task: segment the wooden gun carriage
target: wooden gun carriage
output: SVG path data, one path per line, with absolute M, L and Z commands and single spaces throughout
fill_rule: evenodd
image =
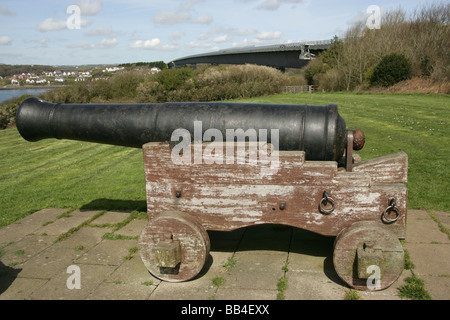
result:
M 404 264 L 404 252 L 399 239 L 404 239 L 406 234 L 408 156 L 402 152 L 365 161 L 354 161 L 353 150 L 359 150 L 364 144 L 364 134 L 358 130 L 348 130 L 335 105 L 321 106 L 202 103 L 86 105 L 53 104 L 34 98 L 24 100 L 16 114 L 17 128 L 24 138 L 31 141 L 53 137 L 139 147 L 143 149 L 148 221 L 139 239 L 139 251 L 145 266 L 155 277 L 172 282 L 187 281 L 197 276 L 205 265 L 210 249 L 208 230 L 225 231 L 261 224 L 280 224 L 303 229 L 326 236 L 336 236 L 332 261 L 339 277 L 351 287 L 361 290 L 380 290 L 389 287 L 401 274 Z M 219 140 L 240 129 L 248 135 L 246 139 L 234 138 L 225 142 Z M 187 138 L 180 149 L 181 142 L 171 139 L 175 130 L 182 130 L 178 138 Z M 202 124 L 199 134 L 195 132 L 195 122 Z

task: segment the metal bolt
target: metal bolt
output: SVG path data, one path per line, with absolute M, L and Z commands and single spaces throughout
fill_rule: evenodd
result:
M 286 203 L 285 202 L 281 202 L 279 206 L 280 210 L 285 210 L 286 208 Z
M 181 196 L 181 191 L 176 191 L 175 196 L 177 197 L 175 198 L 180 198 Z
M 369 248 L 367 249 L 372 249 L 374 246 L 374 242 L 372 241 L 366 241 L 365 243 L 364 241 L 363 247 L 364 249 Z

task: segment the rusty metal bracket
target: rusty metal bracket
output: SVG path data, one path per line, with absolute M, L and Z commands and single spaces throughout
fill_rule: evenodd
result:
M 346 158 L 346 171 L 348 172 L 352 172 L 353 166 L 353 148 L 354 134 L 353 130 L 347 130 L 347 139 Z
M 346 131 L 347 137 L 347 142 L 346 151 L 345 162 L 346 171 L 348 172 L 352 172 L 353 170 L 353 165 L 354 161 L 353 156 L 353 150 L 357 151 L 362 149 L 365 143 L 365 137 L 364 132 L 358 129 L 356 130 L 348 130 Z

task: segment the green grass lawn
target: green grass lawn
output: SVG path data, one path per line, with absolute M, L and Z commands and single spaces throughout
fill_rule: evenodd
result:
M 142 150 L 137 149 L 66 140 L 44 140 L 33 143 L 27 142 L 21 137 L 16 129 L 7 129 L 0 132 L 0 227 L 8 224 L 38 210 L 49 207 L 60 208 L 86 208 L 112 210 L 133 210 L 146 211 L 145 194 L 145 185 L 143 169 Z
M 22 139 L 16 129 L 0 130 L 0 228 L 39 210 L 47 207 L 146 211 L 144 174 L 143 170 L 142 151 L 137 149 L 65 140 L 52 139 L 31 143 Z M 358 152 L 364 160 L 401 151 L 405 151 L 409 156 L 409 208 L 423 208 L 450 212 L 450 201 L 447 196 L 449 189 L 449 181 L 450 131 L 449 127 L 450 109 L 450 100 L 448 96 L 441 95 L 401 94 L 395 95 L 383 94 L 327 93 L 305 94 L 278 95 L 242 100 L 246 102 L 298 104 L 321 104 L 336 103 L 340 114 L 346 121 L 348 128 L 364 130 L 366 137 L 366 144 L 363 150 Z

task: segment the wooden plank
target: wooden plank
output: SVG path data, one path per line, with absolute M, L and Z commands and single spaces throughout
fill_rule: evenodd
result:
M 389 204 L 389 199 L 395 198 L 402 213 L 398 221 L 391 225 L 384 225 L 401 238 L 405 237 L 407 188 L 401 183 L 377 183 L 377 179 L 372 179 L 375 173 L 370 165 L 365 167 L 370 171 L 348 172 L 338 170 L 336 162 L 304 161 L 304 152 L 279 152 L 280 165 L 276 173 L 261 176 L 261 170 L 264 164 L 201 164 L 179 165 L 173 163 L 170 158 L 170 149 L 167 144 L 149 144 L 144 146 L 144 160 L 149 218 L 167 210 L 182 211 L 196 217 L 207 230 L 231 230 L 251 225 L 268 223 L 283 224 L 297 227 L 330 236 L 335 236 L 344 228 L 357 221 L 366 220 L 381 221 L 381 215 Z M 325 190 L 335 202 L 335 209 L 333 213 L 325 215 L 319 211 L 319 204 Z M 381 163 L 387 162 L 382 159 Z
M 370 174 L 372 181 L 377 182 L 384 183 L 406 183 L 408 180 L 408 155 L 404 152 L 401 152 L 389 155 L 380 157 L 366 161 L 354 164 L 353 171 L 358 172 L 365 172 Z

